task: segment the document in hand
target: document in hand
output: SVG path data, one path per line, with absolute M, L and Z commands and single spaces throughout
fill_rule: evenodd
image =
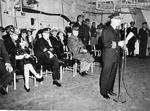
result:
M 133 32 L 130 32 L 126 38 L 125 41 L 126 45 L 130 39 L 134 36 Z

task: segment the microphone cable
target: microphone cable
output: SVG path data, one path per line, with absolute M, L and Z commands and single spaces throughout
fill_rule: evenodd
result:
M 126 50 L 125 52 L 126 48 L 127 48 L 125 43 L 126 39 L 126 28 L 127 30 L 126 24 L 128 23 L 123 24 L 125 25 L 124 34 L 124 43 L 123 56 L 121 59 L 122 61 L 122 69 L 121 67 L 122 71 L 122 83 L 126 93 L 131 99 L 134 99 L 128 91 L 127 86 L 126 88 L 125 77 L 124 79 L 125 75 L 124 76 L 126 69 L 126 61 L 127 63 L 126 56 Z

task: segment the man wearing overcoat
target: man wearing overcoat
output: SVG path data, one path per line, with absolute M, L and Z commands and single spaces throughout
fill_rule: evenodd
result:
M 119 39 L 120 39 L 119 35 L 119 31 L 117 30 L 117 26 L 119 26 L 121 22 L 121 18 L 120 13 L 114 13 L 109 16 L 110 20 L 110 25 L 103 29 L 102 36 L 103 49 L 102 56 L 103 63 L 102 68 L 100 79 L 100 92 L 103 97 L 107 99 L 111 98 L 109 96 L 109 95 L 114 96 L 117 94 L 113 92 L 114 85 L 117 69 L 118 63 L 120 60 L 120 54 Z

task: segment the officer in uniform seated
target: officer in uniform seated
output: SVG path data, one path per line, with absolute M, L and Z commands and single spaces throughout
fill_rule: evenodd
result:
M 39 62 L 40 60 L 40 64 L 43 64 L 51 66 L 53 72 L 52 75 L 53 80 L 53 84 L 59 87 L 61 86 L 61 83 L 58 82 L 59 78 L 60 80 L 59 66 L 59 62 L 60 62 L 55 56 L 53 53 L 53 48 L 49 46 L 50 42 L 49 38 L 50 36 L 50 29 L 48 28 L 44 28 L 44 30 L 43 28 L 41 32 L 42 34 L 42 38 L 40 38 L 36 41 L 34 49 L 35 55 L 38 59 Z

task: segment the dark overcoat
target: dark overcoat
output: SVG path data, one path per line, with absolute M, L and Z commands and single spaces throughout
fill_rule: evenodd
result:
M 115 48 L 111 48 L 112 46 L 112 41 L 115 41 L 117 44 L 120 39 L 118 33 L 119 35 L 118 30 L 114 30 L 112 26 L 111 25 L 107 27 L 103 30 L 102 35 L 103 49 L 103 53 L 102 55 L 103 61 L 118 62 L 116 61 L 120 60 L 120 48 L 118 46 Z

